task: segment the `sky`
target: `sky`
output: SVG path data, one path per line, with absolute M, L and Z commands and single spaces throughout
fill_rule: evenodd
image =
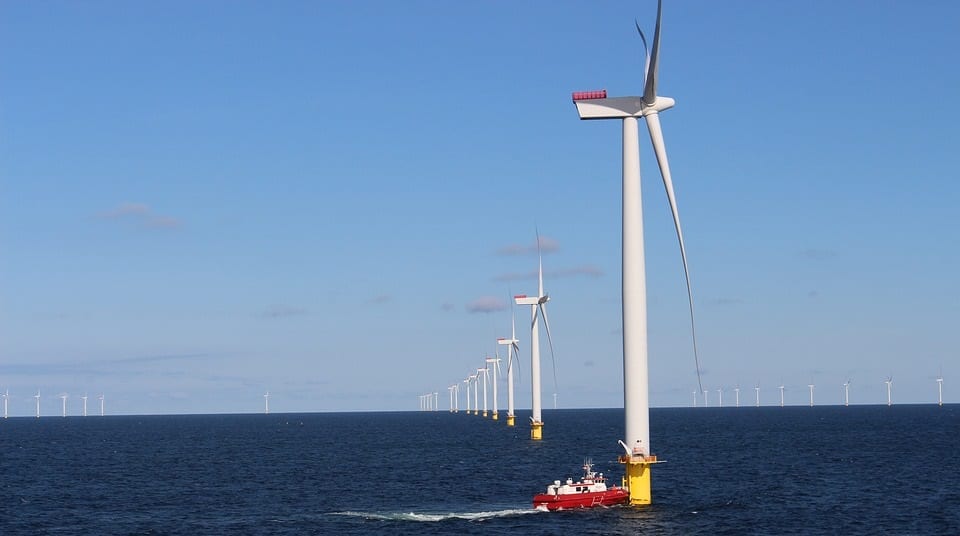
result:
M 110 414 L 240 413 L 261 411 L 266 390 L 274 412 L 417 410 L 419 394 L 438 391 L 441 409 L 448 406 L 447 386 L 465 379 L 511 330 L 510 295 L 536 292 L 536 233 L 540 232 L 554 359 L 543 350 L 543 405 L 566 407 L 622 407 L 622 336 L 620 324 L 620 125 L 615 121 L 579 121 L 570 92 L 606 88 L 611 96 L 642 94 L 643 52 L 633 21 L 653 35 L 655 1 L 603 2 L 293 2 L 3 2 L 0 6 L 0 389 L 9 390 L 10 415 L 32 415 L 38 388 L 44 415 L 59 415 L 65 393 L 70 414 L 79 414 L 80 396 L 103 394 Z M 665 1 L 658 91 L 678 104 L 661 115 L 691 272 L 704 388 L 730 405 L 736 385 L 750 402 L 758 384 L 763 405 L 779 404 L 778 384 L 786 385 L 786 404 L 807 404 L 812 382 L 817 404 L 837 404 L 849 378 L 852 404 L 886 403 L 885 379 L 892 375 L 894 403 L 932 403 L 942 369 L 945 402 L 960 402 L 956 332 L 960 318 L 959 99 L 960 3 L 946 1 Z M 697 385 L 683 272 L 673 224 L 647 135 L 639 125 L 647 267 L 651 405 L 689 406 Z M 528 309 L 516 313 L 521 351 L 517 407 L 530 408 Z

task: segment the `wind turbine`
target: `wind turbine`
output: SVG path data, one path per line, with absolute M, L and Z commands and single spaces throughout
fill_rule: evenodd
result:
M 513 372 L 514 352 L 519 360 L 519 353 L 518 340 L 516 339 L 515 324 L 515 316 L 512 312 L 511 329 L 511 335 L 510 339 L 502 338 L 498 338 L 498 345 L 506 345 L 508 348 L 508 363 L 507 368 L 508 398 L 507 427 L 513 427 L 515 423 L 514 402 L 514 389 Z
M 557 397 L 558 395 L 555 391 L 553 394 L 553 409 L 556 410 L 557 408 Z
M 88 397 L 86 393 L 81 397 L 80 397 L 83 403 L 82 417 L 86 417 L 87 415 L 87 401 Z
M 938 386 L 938 405 L 942 407 L 942 386 L 943 380 L 942 373 L 942 369 L 941 369 L 936 379 Z M 6 412 L 5 415 L 6 417 Z
M 3 412 L 4 412 L 3 416 L 5 419 L 8 418 L 8 407 L 9 391 L 10 390 L 6 389 L 3 395 L 4 407 Z
M 474 400 L 474 415 L 479 415 L 478 393 L 479 391 L 479 374 L 475 374 L 470 376 L 470 380 L 474 382 L 473 388 Z
M 539 233 L 537 233 L 538 265 L 538 296 L 530 297 L 523 295 L 514 295 L 514 300 L 517 305 L 531 305 L 531 390 L 532 394 L 531 439 L 536 440 L 541 440 L 543 423 L 542 416 L 540 376 L 539 322 L 542 315 L 552 356 L 553 359 L 553 347 L 545 305 L 550 299 L 544 292 L 542 263 L 542 257 L 540 253 L 540 240 Z M 554 365 L 554 382 L 556 385 L 555 369 Z
M 454 384 L 453 383 L 454 391 L 454 412 L 457 413 L 459 412 L 459 382 Z
M 438 409 L 438 392 L 434 392 L 433 395 L 433 411 L 437 411 Z
M 63 394 L 58 397 L 62 399 L 62 416 L 66 418 L 66 400 L 69 396 L 66 394 Z
M 486 367 L 486 357 L 485 359 L 485 368 L 477 368 L 478 378 L 478 382 L 480 381 L 480 377 L 482 377 L 483 382 L 483 408 L 482 417 L 487 419 L 488 413 L 487 386 L 488 376 L 488 370 Z
M 693 396 L 693 407 L 696 408 L 697 406 L 697 391 L 695 390 L 692 392 Z
M 627 454 L 621 460 L 625 465 L 631 505 L 650 504 L 652 500 L 650 489 L 650 464 L 657 462 L 650 452 L 646 290 L 638 133 L 638 118 L 645 118 L 675 224 L 687 286 L 695 360 L 699 383 L 699 360 L 697 355 L 692 290 L 682 234 L 665 147 L 658 114 L 674 105 L 674 99 L 657 96 L 657 87 L 662 7 L 662 0 L 658 4 L 656 25 L 651 52 L 646 66 L 644 91 L 642 96 L 607 98 L 606 91 L 573 93 L 573 100 L 581 119 L 622 119 L 622 218 L 622 322 L 624 365 L 625 442 L 620 442 Z M 646 39 L 639 33 L 646 48 Z
M 812 384 L 808 384 L 808 386 L 810 394 L 810 406 L 813 407 L 814 405 L 814 384 L 810 383 Z
M 104 416 L 104 396 L 102 393 L 99 397 L 100 405 L 100 416 Z
M 739 394 L 740 390 L 739 385 L 737 385 L 734 390 L 735 391 L 736 401 L 736 407 L 739 407 Z
M 454 391 L 454 387 L 452 385 L 447 387 L 448 391 L 449 401 L 449 411 L 451 414 L 454 410 L 454 400 L 453 395 Z
M 717 389 L 719 397 L 718 407 L 721 407 L 722 409 L 722 395 L 723 391 L 721 387 Z
M 704 389 L 703 391 L 704 399 L 704 407 L 709 407 L 708 404 L 708 390 Z
M 890 406 L 892 405 L 891 392 L 892 379 L 892 375 L 891 375 L 883 382 L 886 384 L 887 392 L 887 405 Z
M 486 358 L 485 362 L 492 370 L 493 377 L 492 382 L 493 391 L 492 410 L 492 420 L 498 420 L 498 372 L 500 369 L 500 360 L 498 353 L 495 352 L 495 358 Z
M 268 390 L 263 396 L 264 397 L 265 409 L 264 413 L 269 415 L 269 400 L 270 394 Z
M 759 394 L 760 392 L 760 388 L 759 383 L 755 386 L 756 400 L 756 407 L 760 407 L 760 398 Z
M 471 380 L 469 376 L 461 383 L 466 384 L 466 414 L 469 415 L 470 413 L 470 382 Z
M 843 385 L 844 389 L 844 404 L 845 406 L 849 406 L 849 387 L 852 380 L 848 379 Z
M 782 383 L 779 387 L 780 393 L 780 407 L 784 407 L 784 389 L 785 387 Z
M 39 418 L 40 416 L 40 400 L 41 396 L 40 394 L 40 390 L 39 387 L 37 393 L 34 397 L 36 402 L 36 417 Z

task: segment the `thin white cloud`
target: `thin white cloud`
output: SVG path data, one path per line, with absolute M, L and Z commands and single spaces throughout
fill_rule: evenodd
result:
M 176 218 L 169 216 L 155 213 L 148 205 L 142 203 L 124 202 L 111 210 L 103 211 L 97 215 L 101 219 L 112 220 L 134 225 L 142 228 L 153 229 L 175 229 L 182 226 L 182 222 Z
M 526 245 L 516 244 L 512 244 L 502 247 L 497 250 L 498 255 L 512 256 L 519 255 L 536 254 L 538 251 L 536 240 L 531 244 Z M 544 236 L 539 236 L 539 242 L 540 246 L 539 251 L 542 253 L 551 253 L 559 250 L 559 243 L 554 239 Z
M 501 311 L 505 310 L 507 307 L 505 300 L 491 296 L 483 296 L 474 300 L 466 305 L 467 312 L 472 313 L 487 313 Z

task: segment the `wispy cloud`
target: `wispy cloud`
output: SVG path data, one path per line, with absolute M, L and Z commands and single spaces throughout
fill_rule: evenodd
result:
M 304 308 L 280 304 L 271 306 L 257 315 L 261 317 L 274 319 L 300 316 L 308 315 L 308 310 Z
M 174 217 L 155 213 L 148 205 L 141 203 L 125 202 L 112 209 L 98 213 L 99 219 L 111 220 L 122 222 L 146 229 L 174 229 L 182 226 L 182 222 Z
M 809 248 L 800 252 L 800 255 L 804 258 L 812 260 L 826 260 L 831 259 L 837 256 L 837 252 L 832 250 L 826 249 Z
M 466 305 L 467 312 L 472 313 L 487 313 L 505 310 L 507 307 L 507 303 L 502 299 L 491 296 L 482 296 L 471 302 Z
M 544 272 L 544 278 L 559 278 L 583 276 L 595 278 L 602 276 L 603 272 L 599 267 L 592 265 L 583 265 L 575 267 L 553 270 L 548 270 Z M 535 269 L 531 271 L 520 273 L 516 272 L 501 274 L 494 277 L 493 280 L 499 282 L 505 282 L 521 280 L 534 280 L 538 278 L 538 273 Z
M 368 304 L 383 304 L 392 301 L 392 296 L 389 294 L 380 294 L 368 300 Z
M 520 255 L 534 254 L 538 252 L 536 239 L 532 244 L 523 245 L 519 244 L 512 244 L 502 247 L 497 250 L 497 254 L 509 256 Z M 539 251 L 542 253 L 551 253 L 559 250 L 559 243 L 554 239 L 544 236 L 539 236 L 539 243 L 540 246 Z

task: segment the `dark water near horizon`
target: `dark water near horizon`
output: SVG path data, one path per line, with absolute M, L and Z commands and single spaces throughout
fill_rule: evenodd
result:
M 548 513 L 531 510 L 531 497 L 554 479 L 578 476 L 583 457 L 592 457 L 597 469 L 618 480 L 623 471 L 615 461 L 623 426 L 623 410 L 545 410 L 544 441 L 528 440 L 527 413 L 519 412 L 515 429 L 479 416 L 443 412 L 15 418 L 0 421 L 0 534 L 561 534 L 960 534 L 960 406 L 900 406 L 691 408 L 654 409 L 651 413 L 653 451 L 667 462 L 653 468 L 654 505 L 642 508 L 625 507 Z

